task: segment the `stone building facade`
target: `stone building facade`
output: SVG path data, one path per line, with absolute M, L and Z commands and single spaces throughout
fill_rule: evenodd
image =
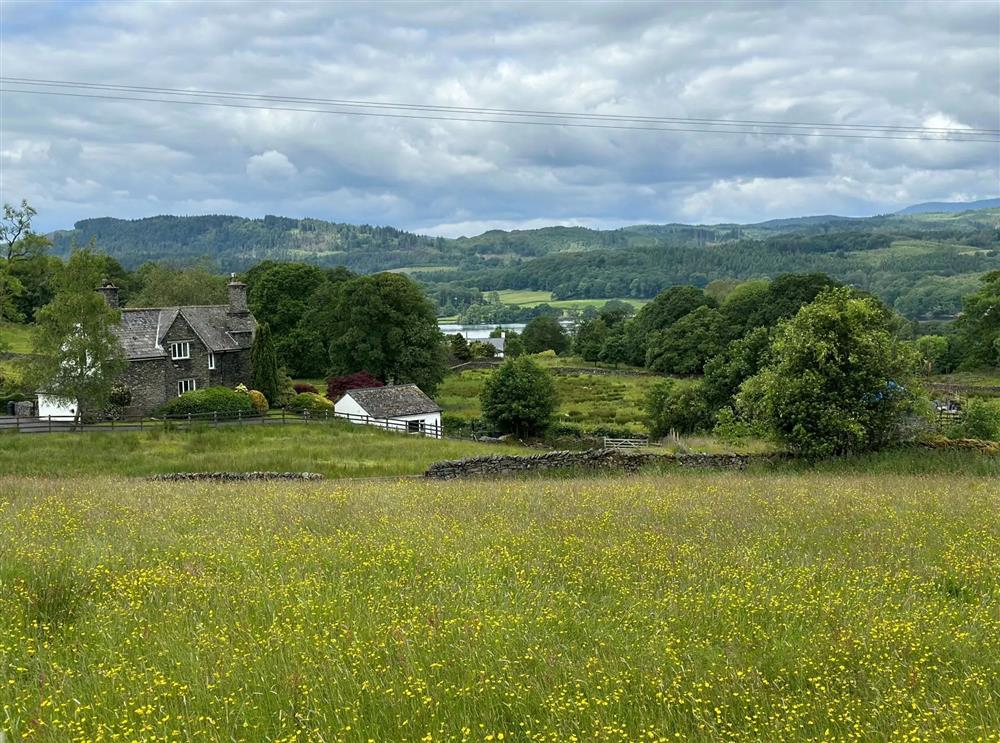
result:
M 228 284 L 229 304 L 223 305 L 120 309 L 122 318 L 115 331 L 125 350 L 129 363 L 122 380 L 132 393 L 132 403 L 126 414 L 148 414 L 182 392 L 214 386 L 234 387 L 239 384 L 251 385 L 250 349 L 257 324 L 247 305 L 246 286 L 234 278 Z M 111 307 L 118 307 L 117 288 L 106 282 L 99 290 Z

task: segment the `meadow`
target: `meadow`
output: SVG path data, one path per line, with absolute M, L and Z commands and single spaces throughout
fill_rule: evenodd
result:
M 580 424 L 585 428 L 612 426 L 628 429 L 638 434 L 646 432 L 644 400 L 648 390 L 661 377 L 653 376 L 566 374 L 554 374 L 553 379 L 559 399 L 556 415 L 556 422 Z M 447 414 L 469 419 L 479 418 L 481 414 L 479 394 L 491 370 L 476 369 L 448 375 L 440 387 L 435 398 Z M 565 363 L 565 359 L 548 359 L 552 364 Z
M 6 322 L 0 322 L 0 342 L 7 347 L 5 352 L 16 354 L 28 354 L 33 352 L 33 336 L 34 330 L 33 326 Z
M 997 479 L 966 477 L 702 474 L 651 477 L 448 483 L 170 484 L 121 479 L 0 478 L 0 727 L 15 741 L 206 740 L 301 741 L 615 741 L 996 740 L 1000 724 L 1000 524 L 995 517 L 1000 491 Z
M 540 304 L 544 303 L 557 308 L 568 310 L 582 310 L 588 307 L 600 308 L 613 298 L 554 300 L 551 292 L 538 290 L 499 290 L 500 303 L 525 307 L 534 307 Z M 620 300 L 639 308 L 651 300 L 645 299 L 621 298 Z
M 156 429 L 144 432 L 102 432 L 35 434 L 0 433 L 0 474 L 55 476 L 108 475 L 139 476 L 173 472 L 226 471 L 312 471 L 330 477 L 377 477 L 421 474 L 431 462 L 489 453 L 524 453 L 520 447 L 479 444 L 471 441 L 439 440 L 384 431 L 337 421 L 279 426 L 232 426 L 196 428 L 189 431 Z

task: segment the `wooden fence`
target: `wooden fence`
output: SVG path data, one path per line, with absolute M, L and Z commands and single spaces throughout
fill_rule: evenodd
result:
M 184 429 L 200 427 L 302 424 L 333 422 L 337 420 L 372 426 L 394 432 L 438 438 L 445 437 L 441 425 L 435 422 L 413 421 L 398 419 L 379 419 L 347 413 L 296 411 L 279 410 L 264 415 L 239 413 L 219 412 L 158 417 L 124 416 L 117 418 L 77 420 L 75 416 L 0 416 L 0 431 L 9 431 L 21 433 L 51 433 L 116 432 L 164 429 Z

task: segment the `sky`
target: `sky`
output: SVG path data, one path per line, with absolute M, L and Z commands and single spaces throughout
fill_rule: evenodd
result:
M 0 0 L 0 75 L 12 77 L 319 98 L 644 116 L 1000 129 L 1000 2 L 585 2 L 432 3 L 96 2 L 53 3 Z M 16 203 L 26 198 L 38 212 L 34 226 L 43 231 L 68 228 L 78 219 L 105 216 L 132 218 L 162 214 L 279 215 L 384 225 L 444 236 L 560 224 L 608 228 L 629 224 L 747 222 L 815 214 L 866 215 L 891 212 L 916 202 L 984 199 L 1000 195 L 999 144 L 594 129 L 371 117 L 5 93 L 0 96 L 0 200 Z

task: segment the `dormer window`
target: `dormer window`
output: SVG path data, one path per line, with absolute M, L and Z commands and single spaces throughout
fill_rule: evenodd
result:
M 170 351 L 171 359 L 175 360 L 190 359 L 190 341 L 170 342 Z

